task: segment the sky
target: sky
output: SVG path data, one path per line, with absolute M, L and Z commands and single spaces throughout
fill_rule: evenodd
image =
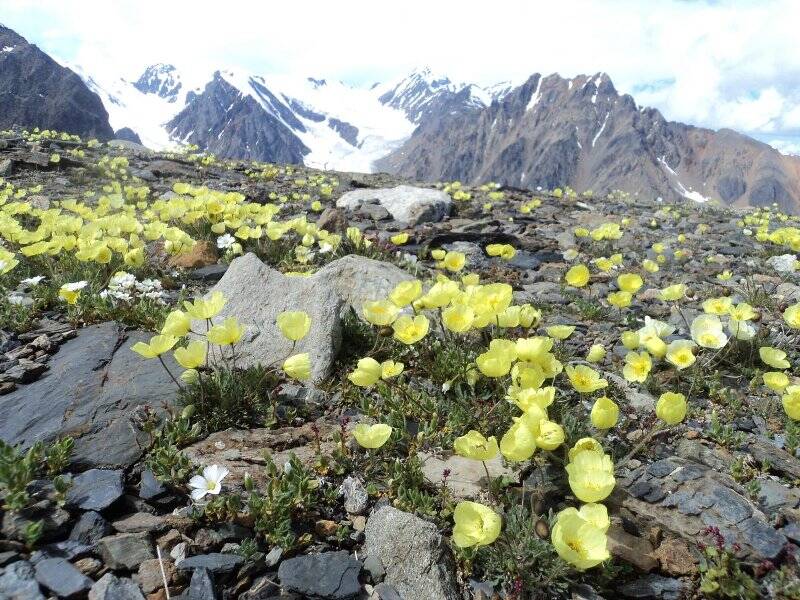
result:
M 756 137 L 786 152 L 800 153 L 800 54 L 797 40 L 800 0 L 481 0 L 406 0 L 402 2 L 297 0 L 293 2 L 178 0 L 0 0 L 0 21 L 58 59 L 77 64 L 90 73 L 137 78 L 147 65 L 165 61 L 191 72 L 210 73 L 219 68 L 237 68 L 256 74 L 290 74 L 338 79 L 360 86 L 396 78 L 424 64 L 454 80 L 487 85 L 506 80 L 519 83 L 535 72 L 567 76 L 607 72 L 619 91 L 632 94 L 639 104 L 659 108 L 668 119 L 714 128 L 729 127 Z

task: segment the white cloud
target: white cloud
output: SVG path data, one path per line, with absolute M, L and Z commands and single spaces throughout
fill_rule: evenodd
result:
M 49 51 L 91 70 L 136 77 L 147 64 L 164 61 L 204 74 L 221 67 L 237 66 L 253 72 L 291 72 L 367 83 L 396 76 L 423 63 L 456 79 L 489 83 L 507 79 L 521 81 L 534 72 L 559 72 L 565 76 L 606 71 L 620 91 L 633 92 L 638 103 L 659 108 L 668 118 L 716 128 L 730 127 L 753 134 L 773 135 L 775 139 L 800 135 L 800 54 L 796 50 L 796 25 L 800 20 L 800 3 L 795 0 L 723 1 L 560 0 L 553 2 L 510 0 L 486 4 L 485 0 L 413 0 L 392 4 L 352 0 L 307 0 L 302 3 L 256 3 L 243 0 L 176 2 L 166 0 L 53 2 L 38 0 L 4 0 L 2 20 Z

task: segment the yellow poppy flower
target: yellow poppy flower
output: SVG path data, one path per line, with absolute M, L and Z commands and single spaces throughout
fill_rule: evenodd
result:
M 354 428 L 352 433 L 358 444 L 365 448 L 372 449 L 376 449 L 382 447 L 387 441 L 391 435 L 393 428 L 386 424 L 379 424 L 369 425 L 362 423 L 358 423 Z
M 366 357 L 359 360 L 356 369 L 347 376 L 351 382 L 360 387 L 369 387 L 373 385 L 380 379 L 382 372 L 381 364 L 371 357 Z
M 800 420 L 800 385 L 793 385 L 786 387 L 782 396 L 782 404 L 787 416 L 794 420 Z
M 310 378 L 311 370 L 310 357 L 308 353 L 302 353 L 288 357 L 284 362 L 282 367 L 285 373 L 291 378 L 301 381 L 306 380 Z
M 614 466 L 610 457 L 601 452 L 592 450 L 585 450 L 576 453 L 569 464 L 565 468 L 568 474 L 568 481 L 572 491 L 578 499 L 584 502 L 599 502 L 606 498 L 615 487 Z
M 403 245 L 407 243 L 409 238 L 409 233 L 400 233 L 394 235 L 389 238 L 391 242 L 396 245 Z
M 637 353 L 633 352 L 629 352 L 625 358 L 626 365 L 623 368 L 623 375 L 626 380 L 630 382 L 634 382 L 643 383 L 647 378 L 652 367 L 652 361 L 650 355 L 646 352 Z
M 617 278 L 617 284 L 622 291 L 634 294 L 642 287 L 643 281 L 640 275 L 633 273 L 625 273 L 619 275 Z
M 394 330 L 394 338 L 403 343 L 409 345 L 413 344 L 420 340 L 428 333 L 429 327 L 429 320 L 423 315 L 419 315 L 412 317 L 409 315 L 402 315 L 395 320 L 392 326 Z
M 588 366 L 582 365 L 567 365 L 564 370 L 568 377 L 574 389 L 580 393 L 590 393 L 605 388 L 608 384 L 607 380 L 601 378 L 598 372 Z
M 502 526 L 502 519 L 498 514 L 488 507 L 478 503 L 467 501 L 457 503 L 454 514 L 453 542 L 458 546 L 464 548 L 486 546 L 495 541 L 500 534 Z
M 305 337 L 310 329 L 311 323 L 310 315 L 303 311 L 284 311 L 278 315 L 276 322 L 283 335 L 289 340 L 294 341 L 298 341 Z
M 169 350 L 177 343 L 178 337 L 167 335 L 157 335 L 150 338 L 150 343 L 138 342 L 131 347 L 133 351 L 148 359 L 157 357 Z
M 588 284 L 590 277 L 590 272 L 586 265 L 580 264 L 570 268 L 565 275 L 565 280 L 568 285 L 579 288 L 586 286 Z
M 395 304 L 387 300 L 371 301 L 364 302 L 362 306 L 364 318 L 371 324 L 379 326 L 387 326 L 392 324 L 396 319 L 400 310 Z
M 227 300 L 221 292 L 215 291 L 206 299 L 196 299 L 193 303 L 188 301 L 184 301 L 184 306 L 186 310 L 193 319 L 200 320 L 206 320 L 215 317 L 223 308 Z
M 454 442 L 454 451 L 461 456 L 475 460 L 485 461 L 490 460 L 498 454 L 499 450 L 498 444 L 494 436 L 486 438 L 477 431 L 472 430 L 463 436 L 457 438 Z
M 389 299 L 398 307 L 403 307 L 408 305 L 421 296 L 422 292 L 422 285 L 421 281 L 415 279 L 398 283 L 389 295 Z
M 206 359 L 206 343 L 199 341 L 192 341 L 185 347 L 179 347 L 174 352 L 174 357 L 179 364 L 186 369 L 195 369 L 205 363 Z
M 787 353 L 779 349 L 767 346 L 759 348 L 759 356 L 764 363 L 776 369 L 788 369 L 792 365 L 786 359 Z
M 666 392 L 661 394 L 656 404 L 656 416 L 669 425 L 675 425 L 681 422 L 685 418 L 687 410 L 687 404 L 685 396 L 680 393 Z
M 574 331 L 576 327 L 571 325 L 553 325 L 546 328 L 546 332 L 548 336 L 555 339 L 562 340 L 567 339 Z
M 556 518 L 556 522 L 551 533 L 551 540 L 554 548 L 561 558 L 581 571 L 589 569 L 609 559 L 610 555 L 607 548 L 607 539 L 605 531 L 579 513 L 573 506 L 559 512 Z
M 590 417 L 592 424 L 598 429 L 604 430 L 609 429 L 615 426 L 618 420 L 619 412 L 619 407 L 615 402 L 606 396 L 602 396 L 595 401 L 591 410 Z
M 790 382 L 788 376 L 783 372 L 777 371 L 775 372 L 767 372 L 763 374 L 763 380 L 765 385 L 777 393 L 781 393 L 786 389 Z
M 207 339 L 212 343 L 222 346 L 235 344 L 240 341 L 244 334 L 244 327 L 241 325 L 236 317 L 226 317 L 222 324 L 216 324 L 211 327 L 207 334 Z

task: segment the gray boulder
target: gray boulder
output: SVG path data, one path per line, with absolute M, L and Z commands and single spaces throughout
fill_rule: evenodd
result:
M 108 322 L 81 330 L 77 337 L 65 343 L 51 359 L 48 372 L 36 381 L 0 398 L 0 440 L 26 448 L 40 440 L 46 442 L 71 435 L 76 441 L 71 461 L 76 468 L 104 467 L 117 468 L 130 466 L 141 456 L 149 438 L 140 428 L 141 418 L 148 409 L 158 411 L 175 400 L 176 388 L 157 360 L 146 360 L 129 349 L 135 342 L 149 340 L 150 335 L 142 332 L 125 332 L 118 323 Z M 165 359 L 174 373 L 178 368 L 169 354 Z
M 35 578 L 35 573 L 34 568 L 29 561 L 17 561 L 5 567 L 0 574 L 0 598 L 8 600 L 44 600 L 44 597 Z
M 268 365 L 280 364 L 291 354 L 309 352 L 312 368 L 311 381 L 318 382 L 328 374 L 338 351 L 341 340 L 341 311 L 352 306 L 358 311 L 365 300 L 383 298 L 400 281 L 411 277 L 393 265 L 357 256 L 347 256 L 332 262 L 309 277 L 287 276 L 265 264 L 251 252 L 232 261 L 225 274 L 212 290 L 222 292 L 228 301 L 216 321 L 235 315 L 246 328 L 245 335 L 236 347 L 237 365 L 243 367 L 259 364 Z M 293 347 L 292 342 L 283 337 L 276 323 L 278 314 L 287 311 L 302 310 L 309 314 L 312 323 L 309 333 Z
M 385 571 L 385 582 L 393 586 L 402 598 L 425 598 L 429 600 L 457 600 L 461 598 L 455 575 L 455 563 L 447 544 L 434 524 L 389 506 L 382 506 L 371 513 L 365 529 L 365 554 L 380 561 Z
M 346 193 L 339 198 L 336 203 L 337 207 L 355 210 L 365 204 L 376 203 L 386 209 L 395 220 L 411 226 L 426 222 L 439 222 L 449 213 L 452 202 L 449 194 L 439 190 L 403 185 L 392 188 L 366 189 L 354 190 Z

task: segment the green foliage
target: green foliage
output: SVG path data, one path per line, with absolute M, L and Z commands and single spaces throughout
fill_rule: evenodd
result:
M 514 505 L 506 513 L 504 530 L 498 539 L 493 544 L 465 554 L 472 554 L 471 561 L 473 571 L 480 579 L 490 581 L 511 594 L 522 592 L 536 598 L 554 598 L 565 597 L 574 573 L 571 567 L 558 556 L 549 541 L 537 534 L 537 529 L 546 534 L 549 527 L 546 520 L 539 518 L 522 505 Z
M 156 419 L 152 419 L 145 423 L 144 429 L 151 435 L 151 448 L 145 460 L 147 466 L 158 480 L 167 483 L 184 483 L 193 468 L 188 458 L 180 449 L 196 440 L 202 431 L 199 423 L 190 423 L 194 411 L 192 406 L 187 406 L 179 416 L 170 415 L 160 425 Z
M 304 467 L 297 457 L 292 455 L 286 467 L 282 470 L 267 456 L 265 469 L 270 480 L 262 492 L 252 492 L 246 504 L 253 518 L 255 530 L 263 536 L 269 544 L 279 546 L 287 550 L 298 544 L 306 543 L 310 537 L 307 533 L 298 537 L 293 528 L 293 522 L 314 508 L 318 494 L 318 482 L 314 474 Z
M 707 432 L 708 436 L 722 446 L 733 448 L 740 446 L 744 440 L 744 435 L 735 429 L 731 423 L 722 424 L 716 411 L 712 411 L 710 424 Z
M 43 532 L 44 523 L 43 519 L 38 521 L 31 521 L 27 523 L 22 533 L 24 542 L 27 548 L 31 549 L 35 547 L 41 537 Z
M 3 497 L 4 502 L 3 507 L 8 510 L 17 511 L 24 509 L 28 504 L 30 499 L 27 490 L 28 485 L 37 477 L 42 475 L 55 476 L 66 467 L 73 447 L 73 438 L 67 438 L 55 442 L 46 448 L 42 442 L 35 443 L 25 454 L 0 440 L 0 493 Z M 57 492 L 64 494 L 66 490 L 63 479 L 56 487 Z
M 180 394 L 180 400 L 186 406 L 195 407 L 195 419 L 202 432 L 209 433 L 229 428 L 270 427 L 278 422 L 277 408 L 274 391 L 280 380 L 275 371 L 259 365 L 248 369 L 234 370 L 223 368 L 214 368 L 202 372 L 197 382 L 185 385 Z
M 0 300 L 0 329 L 17 333 L 23 333 L 32 329 L 35 321 L 36 311 L 33 306 L 26 306 L 14 304 L 5 299 Z
M 760 597 L 758 586 L 755 580 L 744 571 L 740 562 L 731 550 L 719 544 L 705 547 L 704 552 L 700 565 L 701 580 L 699 589 L 707 598 L 729 598 L 745 600 L 755 600 Z

